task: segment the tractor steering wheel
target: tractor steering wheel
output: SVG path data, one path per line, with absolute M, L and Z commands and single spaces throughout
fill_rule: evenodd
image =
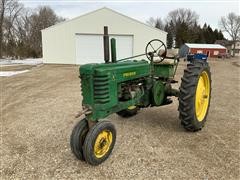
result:
M 152 61 L 154 57 L 159 57 L 160 59 L 160 61 L 158 62 L 162 62 L 166 57 L 167 53 L 167 49 L 165 45 L 161 40 L 157 39 L 154 39 L 149 42 L 148 43 L 145 49 L 145 54 L 150 61 Z

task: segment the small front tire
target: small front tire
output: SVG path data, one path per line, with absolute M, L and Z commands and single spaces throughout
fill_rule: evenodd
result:
M 84 157 L 86 161 L 87 162 L 92 165 L 98 165 L 105 161 L 110 155 L 112 151 L 115 144 L 116 138 L 116 130 L 113 124 L 108 121 L 101 121 L 97 123 L 89 130 L 84 143 L 83 150 Z
M 70 143 L 71 149 L 73 153 L 76 157 L 78 159 L 84 161 L 83 150 L 83 146 L 85 139 L 85 138 L 87 134 L 89 129 L 88 127 L 88 123 L 86 119 L 82 119 L 76 124 L 72 131 L 72 133 L 70 139 Z

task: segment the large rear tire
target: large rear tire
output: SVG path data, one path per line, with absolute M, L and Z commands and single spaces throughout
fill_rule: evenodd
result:
M 179 109 L 179 117 L 184 128 L 189 131 L 197 131 L 202 129 L 206 121 L 207 116 L 209 109 L 211 97 L 211 77 L 210 68 L 207 62 L 203 61 L 197 61 L 197 60 L 187 65 L 187 69 L 184 70 L 184 73 L 180 87 L 179 106 L 178 111 Z

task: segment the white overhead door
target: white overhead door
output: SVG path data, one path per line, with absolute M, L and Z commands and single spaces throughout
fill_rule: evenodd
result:
M 103 43 L 103 35 L 94 35 L 88 34 L 90 35 L 82 34 L 77 34 L 76 37 L 76 64 L 96 63 L 100 63 L 104 62 Z M 119 59 L 132 56 L 133 54 L 133 36 L 131 35 L 110 35 L 109 39 L 114 38 L 116 39 L 117 59 Z M 109 45 L 110 47 L 110 42 Z

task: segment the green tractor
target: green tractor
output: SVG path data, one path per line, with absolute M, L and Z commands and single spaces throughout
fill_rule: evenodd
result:
M 139 110 L 143 108 L 167 105 L 171 103 L 171 96 L 178 97 L 179 103 L 179 117 L 183 126 L 186 130 L 194 132 L 202 129 L 206 120 L 210 103 L 211 95 L 211 75 L 209 66 L 207 61 L 194 59 L 188 63 L 183 75 L 181 84 L 179 90 L 172 88 L 172 84 L 178 82 L 174 78 L 179 62 L 179 57 L 167 57 L 167 50 L 165 45 L 161 40 L 155 39 L 149 42 L 145 49 L 145 53 L 132 57 L 119 60 L 116 59 L 116 40 L 111 38 L 111 63 L 110 61 L 108 29 L 104 26 L 104 57 L 105 63 L 97 64 L 87 64 L 80 66 L 80 73 L 82 93 L 83 98 L 82 105 L 83 110 L 78 116 L 85 115 L 75 126 L 72 132 L 70 140 L 71 149 L 74 155 L 80 160 L 85 161 L 92 165 L 98 165 L 107 159 L 112 152 L 116 139 L 116 129 L 112 123 L 103 119 L 116 112 L 120 117 L 128 117 L 136 115 Z M 147 60 L 134 60 L 135 57 L 146 55 Z M 164 62 L 165 59 L 171 59 L 171 63 Z

